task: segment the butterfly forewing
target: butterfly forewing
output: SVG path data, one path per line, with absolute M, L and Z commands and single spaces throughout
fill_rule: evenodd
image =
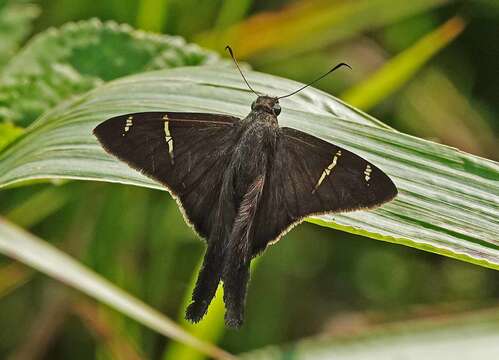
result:
M 222 184 L 223 174 L 231 157 L 234 146 L 238 139 L 238 127 L 234 125 L 240 120 L 236 117 L 221 115 L 198 113 L 155 112 L 145 112 L 124 115 L 112 118 L 99 125 L 94 132 L 106 151 L 124 161 L 134 168 L 165 185 L 180 202 L 187 218 L 201 236 L 207 238 L 212 222 L 211 210 L 215 208 Z
M 291 128 L 283 128 L 273 163 L 267 178 L 262 203 L 257 215 L 258 226 L 255 230 L 254 254 L 262 251 L 270 241 L 276 240 L 283 233 L 293 225 L 309 215 L 372 208 L 380 205 L 394 198 L 398 191 L 388 176 L 375 166 L 357 155 L 313 136 Z

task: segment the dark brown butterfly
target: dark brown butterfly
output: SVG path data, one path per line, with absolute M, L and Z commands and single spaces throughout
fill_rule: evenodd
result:
M 198 322 L 204 316 L 221 280 L 224 284 L 225 320 L 227 326 L 238 327 L 243 323 L 245 298 L 251 260 L 271 243 L 276 241 L 288 230 L 309 215 L 350 211 L 376 207 L 394 198 L 398 191 L 390 178 L 377 167 L 351 152 L 308 134 L 291 128 L 279 127 L 277 117 L 280 112 L 279 99 L 297 93 L 307 85 L 290 94 L 280 97 L 260 96 L 252 88 L 240 72 L 248 86 L 258 97 L 252 104 L 250 113 L 245 119 L 220 114 L 173 112 L 147 112 L 127 114 L 106 120 L 95 128 L 94 133 L 106 151 L 124 161 L 132 167 L 163 184 L 177 201 L 183 211 L 186 220 L 207 243 L 204 261 L 186 315 L 187 320 Z M 327 73 L 347 64 L 342 63 Z M 236 64 L 232 51 L 228 49 Z

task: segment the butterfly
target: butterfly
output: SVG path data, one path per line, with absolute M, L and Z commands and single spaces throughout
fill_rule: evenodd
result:
M 397 188 L 389 177 L 377 167 L 352 152 L 296 129 L 278 126 L 278 117 L 281 111 L 279 100 L 297 93 L 345 64 L 341 63 L 316 80 L 285 96 L 277 97 L 262 95 L 254 91 L 244 76 L 231 49 L 226 47 L 248 87 L 257 97 L 251 106 L 251 111 L 244 119 L 224 114 L 161 111 L 132 113 L 114 117 L 103 122 L 94 129 L 94 134 L 107 152 L 165 186 L 177 201 L 185 219 L 208 244 L 190 304 L 186 311 L 186 319 L 198 323 L 204 316 L 221 280 L 224 287 L 223 299 L 226 307 L 225 322 L 228 327 L 240 327 L 243 323 L 246 294 L 251 260 L 307 216 L 374 208 L 393 199 L 397 194 Z

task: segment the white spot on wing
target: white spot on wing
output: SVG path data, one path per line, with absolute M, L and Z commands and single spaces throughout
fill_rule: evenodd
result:
M 171 162 L 173 165 L 174 161 L 174 151 L 173 153 L 174 148 L 173 139 L 170 133 L 169 126 L 169 122 L 167 121 L 165 121 L 164 124 L 165 140 L 168 145 L 168 150 L 171 158 Z M 169 120 L 168 119 L 167 115 L 163 115 L 163 120 L 167 120 Z
M 312 192 L 312 193 L 316 193 L 315 192 L 325 179 L 326 177 L 330 175 L 337 163 L 339 157 L 342 155 L 341 150 L 338 150 L 334 156 L 332 162 L 325 168 L 320 177 Z
M 364 172 L 365 177 L 365 181 L 368 182 L 370 180 L 371 176 L 370 177 L 372 170 L 372 169 L 370 165 L 368 164 L 366 167 L 366 168 Z
M 127 133 L 133 125 L 133 116 L 129 116 L 126 120 L 124 130 L 123 136 L 125 136 L 125 133 Z
M 171 137 L 169 129 L 169 122 L 167 121 L 164 122 L 164 127 L 165 137 L 167 140 L 167 142 L 170 137 L 171 139 Z

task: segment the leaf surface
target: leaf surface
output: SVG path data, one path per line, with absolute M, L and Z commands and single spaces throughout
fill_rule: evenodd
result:
M 499 270 L 499 165 L 492 161 L 464 153 L 456 149 L 400 133 L 359 111 L 320 91 L 308 89 L 298 95 L 282 101 L 283 111 L 279 119 L 281 125 L 297 128 L 354 151 L 385 171 L 395 182 L 400 192 L 396 200 L 374 210 L 315 217 L 309 220 L 323 226 L 332 227 L 382 240 L 418 248 Z M 102 121 L 115 115 L 137 111 L 196 111 L 226 113 L 242 117 L 247 114 L 254 95 L 247 90 L 236 72 L 218 67 L 196 67 L 146 73 L 112 82 L 73 101 L 63 104 L 39 119 L 13 144 L 0 153 L 0 186 L 8 186 L 28 180 L 58 178 L 95 180 L 130 184 L 161 189 L 160 185 L 128 167 L 105 153 L 91 134 L 93 128 Z M 248 74 L 255 90 L 273 95 L 282 95 L 295 89 L 301 84 L 268 75 L 253 72 Z

